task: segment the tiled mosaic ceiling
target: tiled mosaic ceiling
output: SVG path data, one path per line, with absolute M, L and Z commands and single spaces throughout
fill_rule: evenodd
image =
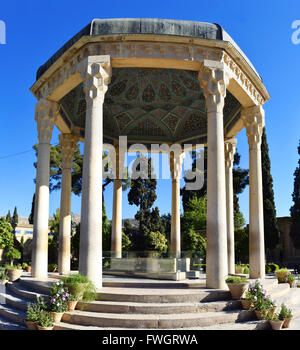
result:
M 127 135 L 129 140 L 137 140 L 164 142 L 177 142 L 189 139 L 197 139 L 206 135 L 207 123 L 206 119 L 205 100 L 197 78 L 197 72 L 181 70 L 162 69 L 126 68 L 114 68 L 110 85 L 105 97 L 103 122 L 105 138 L 116 138 L 120 135 Z M 63 98 L 60 102 L 65 113 L 64 117 L 69 119 L 74 125 L 84 129 L 86 104 L 83 89 L 83 84 L 80 84 Z M 239 102 L 227 91 L 224 110 L 224 125 L 229 124 L 240 107 Z

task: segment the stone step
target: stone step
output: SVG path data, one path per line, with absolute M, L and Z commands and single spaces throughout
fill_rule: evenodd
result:
M 29 287 L 25 287 L 23 284 L 19 283 L 7 283 L 6 286 L 6 291 L 9 293 L 19 297 L 27 300 L 31 302 L 35 302 L 37 298 L 37 297 L 41 297 L 45 299 L 46 301 L 49 297 L 49 296 L 45 294 L 41 294 L 35 291 L 32 291 Z
M 1 316 L 0 317 L 0 330 L 27 330 L 27 328 L 26 327 L 12 321 L 10 321 L 5 318 Z
M 53 280 L 43 282 L 34 280 L 33 278 L 28 278 L 30 277 L 24 278 L 24 277 L 20 279 L 19 284 L 23 286 L 23 287 L 40 294 L 48 294 L 53 282 L 57 281 L 58 280 L 52 279 Z
M 231 300 L 231 296 L 229 291 L 223 290 L 213 290 L 193 289 L 189 290 L 163 289 L 158 290 L 156 289 L 128 289 L 108 288 L 104 288 L 98 294 L 97 300 L 102 301 L 132 302 L 145 303 L 181 303 L 183 299 L 186 303 L 197 302 L 203 302 L 222 301 Z
M 5 300 L 5 305 L 7 305 L 12 308 L 26 312 L 27 308 L 28 301 L 25 300 L 18 297 L 16 297 L 8 293 L 0 293 L 0 296 L 4 298 Z
M 158 314 L 147 314 L 146 316 L 142 314 L 116 314 L 100 313 L 81 311 L 68 312 L 63 315 L 62 322 L 80 325 L 87 325 L 101 327 L 112 327 L 134 329 L 143 329 L 147 328 L 160 329 L 175 329 L 187 327 L 200 327 L 229 322 L 241 322 L 255 319 L 255 315 L 253 311 L 242 310 L 241 312 L 231 311 L 208 312 L 202 313 L 176 314 L 172 315 Z
M 186 302 L 176 303 L 141 303 L 127 302 L 105 301 L 83 302 L 79 302 L 76 307 L 76 309 L 81 310 L 94 312 L 107 313 L 132 314 L 170 314 L 195 313 L 213 311 L 224 311 L 242 309 L 241 301 L 235 300 L 233 301 L 227 301 L 213 302 L 201 303 L 197 302 L 191 303 Z
M 25 325 L 24 321 L 26 317 L 26 313 L 24 311 L 17 309 L 11 307 L 5 304 L 6 305 L 1 304 L 0 307 L 0 317 L 2 317 L 8 321 L 13 322 L 22 326 L 26 326 Z

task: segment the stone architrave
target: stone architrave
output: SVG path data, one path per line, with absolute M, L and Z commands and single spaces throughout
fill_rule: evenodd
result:
M 43 279 L 48 277 L 48 230 L 49 208 L 49 186 L 50 164 L 50 142 L 52 135 L 53 128 L 58 112 L 58 107 L 57 103 L 44 99 L 42 99 L 37 102 L 35 112 L 35 120 L 37 123 L 39 144 L 38 145 L 38 156 L 36 174 L 36 190 L 34 220 L 33 248 L 32 253 L 32 277 Z
M 103 105 L 105 96 L 111 76 L 111 68 L 109 56 L 89 56 L 78 67 L 83 79 L 87 105 L 86 114 L 84 154 L 83 164 L 81 220 L 80 249 L 79 262 L 79 272 L 88 277 L 95 284 L 96 288 L 102 288 L 102 164 L 103 142 Z
M 241 109 L 241 116 L 244 122 L 248 139 L 249 149 L 249 254 L 250 278 L 259 278 L 263 279 L 265 276 L 265 259 L 264 236 L 263 203 L 262 173 L 261 156 L 261 140 L 263 129 L 265 122 L 264 111 L 261 105 Z
M 59 274 L 68 274 L 71 269 L 70 263 L 71 255 L 71 187 L 72 189 L 71 173 L 74 151 L 78 142 L 78 136 L 71 134 L 59 134 L 59 139 L 61 147 L 62 163 L 61 197 L 60 204 L 60 213 L 59 236 L 58 268 Z
M 224 141 L 223 116 L 223 110 L 226 93 L 226 87 L 230 81 L 225 66 L 222 62 L 205 61 L 199 73 L 199 80 L 206 100 L 207 118 L 208 123 L 207 132 L 207 155 L 208 159 L 207 164 L 207 247 L 206 270 L 206 287 L 211 288 L 222 289 L 226 288 L 225 280 L 228 272 L 227 251 L 226 203 L 225 178 Z

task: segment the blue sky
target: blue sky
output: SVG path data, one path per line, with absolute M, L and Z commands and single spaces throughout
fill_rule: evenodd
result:
M 7 45 L 0 45 L 0 116 L 1 126 L 0 149 L 0 215 L 4 215 L 16 205 L 20 215 L 28 216 L 31 208 L 31 202 L 35 187 L 33 181 L 35 170 L 33 166 L 35 155 L 30 149 L 37 141 L 37 131 L 34 119 L 34 108 L 36 100 L 29 90 L 30 86 L 34 83 L 36 70 L 42 64 L 69 39 L 94 18 L 161 18 L 191 20 L 219 23 L 232 37 L 250 59 L 261 76 L 271 96 L 270 102 L 265 103 L 267 136 L 269 144 L 276 205 L 278 216 L 287 216 L 292 203 L 291 194 L 293 190 L 293 175 L 298 159 L 297 148 L 300 136 L 300 45 L 294 45 L 291 40 L 293 30 L 290 26 L 294 20 L 300 19 L 300 4 L 298 0 L 281 1 L 277 0 L 253 0 L 249 1 L 233 0 L 209 0 L 161 1 L 153 0 L 149 3 L 142 1 L 100 1 L 54 0 L 45 2 L 33 0 L 21 1 L 11 0 L 0 3 L 0 19 L 6 23 L 7 31 Z M 160 208 L 162 214 L 170 211 L 171 197 L 171 182 L 167 180 L 159 180 L 157 190 L 158 198 L 156 203 Z M 238 134 L 238 150 L 241 155 L 241 166 L 248 169 L 248 147 L 245 132 Z M 127 197 L 124 193 L 123 208 L 123 217 L 133 217 L 137 208 L 127 205 Z M 60 193 L 56 192 L 50 195 L 50 215 L 59 207 Z M 248 189 L 240 197 L 241 210 L 248 219 Z M 111 218 L 112 202 L 112 189 L 108 187 L 105 197 L 108 214 Z M 72 197 L 72 211 L 80 214 L 80 198 Z M 58 143 L 58 130 L 53 131 L 52 145 Z M 30 152 L 11 157 L 5 156 L 26 151 Z

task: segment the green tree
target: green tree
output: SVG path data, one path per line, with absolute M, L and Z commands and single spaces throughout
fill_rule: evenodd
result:
M 206 228 L 206 217 L 207 201 L 205 196 L 199 198 L 195 197 L 191 198 L 186 206 L 186 209 L 183 216 L 182 221 L 183 229 L 191 227 L 195 230 L 205 230 Z
M 11 225 L 12 223 L 12 219 L 11 215 L 10 210 L 9 210 L 6 216 L 6 221 L 10 223 Z
M 134 246 L 137 251 L 141 251 L 145 250 L 145 243 L 150 232 L 154 232 L 158 231 L 162 233 L 164 229 L 158 208 L 151 209 L 157 197 L 156 192 L 157 181 L 153 174 L 153 170 L 151 158 L 149 158 L 143 155 L 139 155 L 135 161 L 133 168 L 136 173 L 134 171 L 133 179 L 131 180 L 130 189 L 128 193 L 128 201 L 130 205 L 135 205 L 139 207 L 139 209 L 134 218 L 139 222 L 139 234 L 134 237 Z
M 33 196 L 31 210 L 30 216 L 28 218 L 29 224 L 33 225 L 34 221 L 34 214 L 35 198 L 35 193 Z
M 240 228 L 235 230 L 234 234 L 235 254 L 235 260 L 244 263 L 248 263 L 249 259 L 249 230 L 248 226 L 245 228 Z
M 13 229 L 11 225 L 5 218 L 1 217 L 0 220 L 0 249 L 11 248 L 13 247 L 14 241 Z
M 245 223 L 245 219 L 242 213 L 242 212 L 238 211 L 240 212 L 235 212 L 234 215 L 234 227 L 235 229 L 239 229 L 245 226 L 246 222 Z
M 263 200 L 264 222 L 264 226 L 265 248 L 268 255 L 271 250 L 275 248 L 279 242 L 280 232 L 277 225 L 276 212 L 274 197 L 273 184 L 273 179 L 271 173 L 271 164 L 269 154 L 269 149 L 267 141 L 266 132 L 265 127 L 263 130 L 261 148 L 262 175 L 263 193 Z
M 192 165 L 192 171 L 196 172 L 200 172 L 201 169 L 197 169 L 197 159 L 203 157 L 203 163 L 204 167 L 203 172 L 204 180 L 202 189 L 196 190 L 188 190 L 185 185 L 181 190 L 182 200 L 184 212 L 186 210 L 190 199 L 194 197 L 198 198 L 206 196 L 207 188 L 207 148 L 204 148 L 204 150 L 198 151 L 192 151 L 191 154 L 193 162 Z M 241 194 L 249 183 L 249 170 L 239 167 L 241 155 L 236 151 L 234 158 L 233 171 L 233 181 L 234 203 L 234 212 L 239 212 L 239 202 L 238 195 Z M 195 180 L 188 180 L 186 176 L 184 178 L 186 184 Z
M 157 256 L 161 256 L 162 254 L 167 252 L 168 248 L 168 241 L 165 235 L 157 231 L 153 232 L 151 232 L 147 235 L 145 243 L 145 249 L 149 251 L 153 251 L 156 252 Z
M 293 204 L 294 205 L 290 208 L 291 220 L 291 224 L 290 235 L 292 240 L 295 247 L 295 248 L 300 249 L 300 156 L 298 162 L 298 166 L 296 169 L 294 173 L 294 190 L 292 194 Z M 300 155 L 300 143 L 299 141 L 298 152 L 299 157 Z
M 15 207 L 14 210 L 13 215 L 11 220 L 11 224 L 14 230 L 17 227 L 18 223 L 18 218 L 17 207 Z
M 10 259 L 10 263 L 12 267 L 13 265 L 13 261 L 16 259 L 20 259 L 21 257 L 21 252 L 16 249 L 12 248 L 9 248 L 9 249 L 5 255 L 5 256 L 9 261 Z

